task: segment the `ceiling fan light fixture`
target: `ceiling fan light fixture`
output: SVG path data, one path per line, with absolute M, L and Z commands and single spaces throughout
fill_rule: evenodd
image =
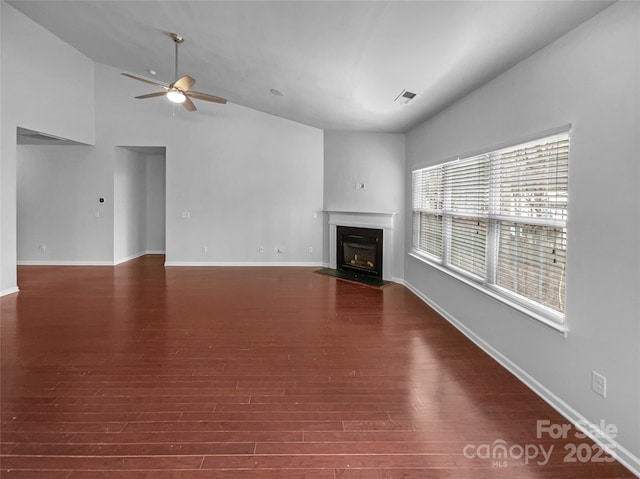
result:
M 182 103 L 186 100 L 186 96 L 181 91 L 177 90 L 171 90 L 166 93 L 166 96 L 169 100 L 170 101 L 174 103 Z

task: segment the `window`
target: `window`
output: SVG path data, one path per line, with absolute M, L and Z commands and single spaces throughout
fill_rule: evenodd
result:
M 565 299 L 566 229 L 567 216 L 569 136 L 565 133 L 472 157 L 413 171 L 413 252 L 455 274 L 462 275 L 482 288 L 560 324 L 564 319 Z

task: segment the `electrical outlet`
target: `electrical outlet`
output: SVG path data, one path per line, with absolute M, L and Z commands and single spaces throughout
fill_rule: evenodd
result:
M 309 254 L 313 253 L 313 248 L 314 247 L 310 246 L 308 248 L 308 253 L 311 253 Z
M 202 253 L 205 254 L 208 252 L 208 248 L 207 246 L 203 246 L 202 249 Z
M 39 246 L 40 252 L 44 254 L 45 253 L 47 249 L 47 245 L 45 244 L 40 244 Z
M 592 370 L 592 380 L 591 387 L 594 392 L 606 399 L 606 377 Z
M 181 212 L 181 218 L 185 219 L 189 219 L 190 217 L 190 212 L 186 211 L 182 211 L 184 212 Z
M 265 250 L 264 247 L 260 246 L 262 247 L 259 247 L 259 253 L 264 253 Z

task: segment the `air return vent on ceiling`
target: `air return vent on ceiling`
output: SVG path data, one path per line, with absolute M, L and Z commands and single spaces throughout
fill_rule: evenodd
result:
M 395 98 L 394 102 L 403 104 L 407 104 L 408 103 L 415 98 L 416 94 L 412 92 L 405 90 L 404 90 Z

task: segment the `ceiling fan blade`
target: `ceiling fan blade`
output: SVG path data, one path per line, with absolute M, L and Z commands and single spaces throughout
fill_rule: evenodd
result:
M 176 80 L 172 85 L 171 83 L 170 88 L 178 88 L 178 89 L 183 91 L 184 92 L 188 91 L 195 83 L 196 81 L 195 79 L 187 75 L 186 75 Z
M 182 102 L 183 107 L 190 112 L 196 111 L 196 107 L 194 103 L 187 97 L 186 96 L 184 102 Z
M 201 100 L 213 102 L 217 103 L 226 104 L 227 100 L 223 98 L 203 93 L 194 91 L 188 91 L 184 92 L 187 96 Z
M 121 73 L 121 75 L 140 81 L 149 84 L 168 90 L 170 88 L 166 86 L 156 82 L 152 81 L 126 73 Z
M 156 92 L 158 93 L 154 93 L 137 96 L 134 98 L 139 99 L 143 99 L 161 96 L 166 96 L 166 92 Z

